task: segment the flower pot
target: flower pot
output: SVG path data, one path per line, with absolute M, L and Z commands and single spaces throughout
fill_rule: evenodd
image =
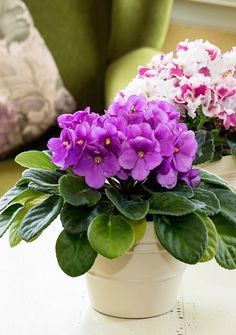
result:
M 145 318 L 160 315 L 169 311 L 174 307 L 181 283 L 183 273 L 186 268 L 185 264 L 177 260 L 168 253 L 159 243 L 155 235 L 154 228 L 152 223 L 148 223 L 146 233 L 140 242 L 129 252 L 125 255 L 115 260 L 109 260 L 99 255 L 90 271 L 86 275 L 88 289 L 92 306 L 97 311 L 113 316 L 127 318 Z
M 230 184 L 235 187 L 236 187 L 236 160 L 233 156 L 229 155 L 230 156 L 225 156 L 220 160 L 212 163 L 208 163 L 200 165 L 202 168 L 208 170 L 208 171 L 218 175 L 220 177 L 224 179 Z

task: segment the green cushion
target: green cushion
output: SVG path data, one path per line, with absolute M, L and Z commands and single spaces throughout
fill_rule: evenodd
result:
M 135 49 L 142 47 L 152 47 L 161 50 L 167 33 L 173 0 L 113 0 L 112 13 L 112 28 L 110 42 L 110 59 L 113 60 Z
M 65 1 L 59 0 L 24 0 L 32 15 L 36 26 L 45 40 L 55 59 L 65 85 L 74 96 L 80 108 L 89 105 L 94 109 L 102 110 L 104 106 L 104 75 L 109 62 L 133 50 L 143 47 L 161 48 L 167 32 L 173 0 L 69 0 Z
M 141 48 L 131 52 L 121 57 L 112 63 L 108 66 L 106 74 L 105 89 L 105 96 L 106 106 L 108 106 L 117 93 L 122 89 L 124 89 L 131 79 L 137 75 L 137 67 L 140 65 L 145 65 L 154 55 L 158 53 L 157 49 L 149 48 Z
M 0 196 L 2 195 L 12 187 L 13 187 L 17 180 L 20 179 L 23 169 L 22 167 L 15 163 L 13 159 L 10 159 L 0 162 Z
M 57 64 L 65 85 L 76 99 L 79 107 L 84 107 L 90 104 L 93 109 L 102 109 L 104 96 L 104 77 L 107 60 L 109 32 L 110 30 L 110 10 L 111 0 L 105 0 L 24 0 L 32 15 L 36 26 L 45 40 Z

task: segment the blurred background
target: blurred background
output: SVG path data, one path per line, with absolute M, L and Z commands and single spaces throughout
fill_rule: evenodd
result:
M 216 45 L 224 51 L 231 49 L 236 43 L 236 0 L 175 0 L 173 6 L 170 25 L 164 46 L 162 51 L 167 52 L 173 49 L 178 42 L 186 38 L 192 39 L 201 38 L 210 42 Z
M 72 112 L 91 106 L 92 110 L 102 113 L 120 89 L 123 89 L 136 74 L 138 65 L 145 65 L 156 53 L 174 51 L 178 42 L 188 39 L 192 40 L 202 38 L 218 46 L 224 52 L 231 49 L 236 43 L 236 0 L 91 0 L 24 0 L 0 0 L 0 195 L 10 188 L 21 175 L 22 169 L 13 162 L 17 152 L 32 149 L 46 149 L 48 139 L 60 133 L 55 121 L 59 114 Z

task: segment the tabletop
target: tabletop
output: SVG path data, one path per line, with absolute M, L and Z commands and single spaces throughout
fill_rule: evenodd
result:
M 236 271 L 228 271 L 219 267 L 214 261 L 194 266 L 189 266 L 185 273 L 182 288 L 175 308 L 170 312 L 161 316 L 147 319 L 133 320 L 115 318 L 103 315 L 93 310 L 89 304 L 84 277 L 76 278 L 71 278 L 65 275 L 58 267 L 55 255 L 55 241 L 61 229 L 59 221 L 55 221 L 37 240 L 29 244 L 23 243 L 12 249 L 8 246 L 8 240 L 6 235 L 0 242 L 0 335 L 107 335 L 197 335 L 236 335 Z

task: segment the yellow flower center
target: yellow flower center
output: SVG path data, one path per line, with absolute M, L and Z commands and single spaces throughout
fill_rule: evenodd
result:
M 96 156 L 94 160 L 96 164 L 100 164 L 102 162 L 102 158 L 100 156 Z
M 82 140 L 78 140 L 77 143 L 79 145 L 83 145 L 84 143 L 84 141 Z
M 136 110 L 134 106 L 131 107 L 131 112 L 134 113 L 136 112 Z
M 177 153 L 181 150 L 180 149 L 176 147 L 175 150 L 176 154 Z
M 65 146 L 68 146 L 69 142 L 68 141 L 64 141 L 61 143 Z
M 111 143 L 111 139 L 110 138 L 106 138 L 105 143 L 106 145 L 110 145 Z
M 143 158 L 145 154 L 144 153 L 143 151 L 139 151 L 138 154 L 139 157 L 142 158 Z

